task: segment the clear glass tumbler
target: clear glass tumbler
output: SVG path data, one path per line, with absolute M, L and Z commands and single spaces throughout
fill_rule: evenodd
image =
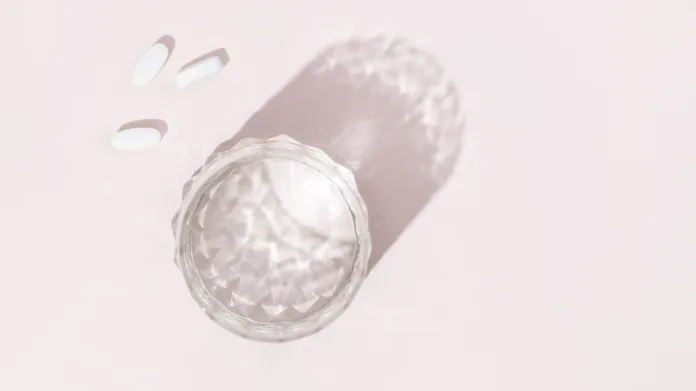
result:
M 185 186 L 181 207 L 174 218 L 173 225 L 176 241 L 176 263 L 182 272 L 193 298 L 210 318 L 225 329 L 248 338 L 267 341 L 285 341 L 301 338 L 324 328 L 341 314 L 357 293 L 366 275 L 371 248 L 367 209 L 358 191 L 353 174 L 319 149 L 302 144 L 286 136 L 278 136 L 267 140 L 247 138 L 240 141 L 232 148 L 212 155 Z

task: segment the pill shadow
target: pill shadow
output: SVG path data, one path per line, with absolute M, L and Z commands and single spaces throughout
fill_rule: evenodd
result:
M 180 68 L 180 71 L 185 69 L 196 63 L 206 60 L 213 57 L 220 57 L 221 61 L 223 67 L 229 63 L 230 59 L 229 55 L 226 49 L 222 48 L 217 49 L 213 50 L 202 55 L 188 62 Z
M 213 155 L 227 150 L 245 137 L 266 138 L 285 134 L 302 143 L 321 148 L 337 161 L 353 170 L 359 190 L 368 208 L 372 247 L 369 270 L 373 269 L 386 252 L 450 177 L 462 147 L 463 129 L 458 92 L 455 85 L 447 79 L 443 68 L 431 54 L 401 39 L 375 37 L 366 39 L 353 39 L 328 47 L 314 59 L 247 121 L 236 135 L 218 146 Z
M 168 132 L 168 126 L 166 122 L 162 120 L 158 119 L 139 119 L 124 124 L 116 131 L 119 132 L 125 130 L 137 128 L 152 128 L 157 130 L 160 134 L 162 139 L 165 137 Z
M 158 39 L 155 43 L 155 45 L 158 44 L 162 44 L 166 46 L 168 50 L 168 53 L 167 58 L 165 62 L 169 60 L 176 46 L 176 41 L 172 36 L 168 35 L 164 35 Z

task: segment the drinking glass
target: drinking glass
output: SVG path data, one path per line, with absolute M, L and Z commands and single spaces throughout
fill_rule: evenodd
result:
M 173 221 L 176 244 L 175 260 L 195 301 L 212 320 L 229 331 L 251 339 L 267 341 L 288 341 L 309 335 L 325 327 L 341 315 L 358 291 L 366 275 L 371 248 L 367 209 L 358 189 L 352 172 L 336 162 L 320 149 L 300 143 L 286 135 L 267 139 L 245 138 L 229 149 L 213 154 L 185 186 L 181 206 Z

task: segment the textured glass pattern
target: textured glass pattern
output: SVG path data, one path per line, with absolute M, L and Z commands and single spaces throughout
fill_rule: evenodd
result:
M 299 337 L 317 330 L 330 322 L 349 302 L 364 277 L 370 246 L 366 210 L 360 198 L 351 173 L 317 149 L 304 146 L 289 138 L 280 136 L 267 141 L 249 139 L 243 140 L 233 149 L 213 158 L 196 174 L 187 188 L 182 211 L 175 218 L 174 227 L 179 243 L 178 262 L 186 276 L 193 295 L 214 320 L 233 331 L 257 339 L 281 340 Z

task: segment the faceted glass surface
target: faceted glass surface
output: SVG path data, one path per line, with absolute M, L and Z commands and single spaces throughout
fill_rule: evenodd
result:
M 256 339 L 283 340 L 304 336 L 323 327 L 335 318 L 350 301 L 364 277 L 370 250 L 366 210 L 358 193 L 351 172 L 333 162 L 324 152 L 300 144 L 289 138 L 281 137 L 266 141 L 244 140 L 226 155 L 216 157 L 193 178 L 180 213 L 175 220 L 179 251 L 176 260 L 184 271 L 193 295 L 212 318 L 231 331 Z

